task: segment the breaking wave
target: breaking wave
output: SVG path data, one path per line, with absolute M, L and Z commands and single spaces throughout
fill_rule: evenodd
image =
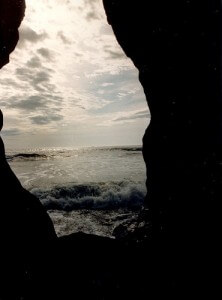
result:
M 8 161 L 22 161 L 22 160 L 26 161 L 39 160 L 57 158 L 61 158 L 70 157 L 79 153 L 93 153 L 91 154 L 101 151 L 105 153 L 112 151 L 112 152 L 119 151 L 130 154 L 130 153 L 135 154 L 141 153 L 143 147 L 139 146 L 126 146 L 124 147 L 92 147 L 76 149 L 46 149 L 48 150 L 40 149 L 36 149 L 36 151 L 28 152 L 11 153 L 7 153 L 6 157 Z
M 46 159 L 47 157 L 48 156 L 44 154 L 32 153 L 16 153 L 18 154 L 11 155 L 7 155 L 6 158 L 8 161 L 23 160 L 37 160 Z
M 141 152 L 142 151 L 142 147 L 140 146 L 136 146 L 138 147 L 114 147 L 109 149 L 112 150 L 118 150 L 132 152 L 139 152 L 137 151 Z
M 112 210 L 121 208 L 134 209 L 139 209 L 142 207 L 146 193 L 145 184 L 141 183 L 129 182 L 124 181 L 124 182 L 95 183 L 85 184 L 77 184 L 66 186 L 57 186 L 51 189 L 39 189 L 35 188 L 30 191 L 38 197 L 43 204 L 47 210 L 57 210 L 70 211 L 80 209 L 103 210 Z

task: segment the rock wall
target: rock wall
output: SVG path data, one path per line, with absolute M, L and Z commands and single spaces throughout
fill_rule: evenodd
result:
M 178 289 L 185 292 L 193 288 L 203 290 L 213 284 L 213 279 L 209 278 L 208 270 L 213 268 L 212 254 L 215 250 L 219 234 L 219 218 L 218 214 L 222 176 L 221 164 L 222 144 L 220 78 L 220 1 L 204 0 L 168 0 L 131 1 L 121 0 L 103 0 L 108 21 L 111 25 L 118 41 L 127 55 L 139 70 L 139 79 L 143 87 L 151 114 L 151 122 L 145 133 L 143 140 L 143 152 L 147 170 L 147 188 L 148 192 L 146 202 L 152 222 L 152 239 L 157 248 L 156 254 L 162 262 L 166 269 L 171 270 Z
M 24 16 L 25 8 L 25 1 L 23 0 L 1 0 L 0 5 L 0 68 L 2 68 L 5 64 L 9 62 L 9 57 L 10 53 L 14 50 L 19 38 L 18 27 L 19 27 Z
M 36 285 L 37 281 L 36 276 L 40 275 L 40 270 L 47 265 L 47 258 L 57 239 L 53 224 L 49 216 L 40 202 L 36 197 L 24 189 L 6 161 L 4 147 L 1 137 L 0 138 L 0 241 L 1 245 L 0 252 L 0 299 L 19 299 L 26 296 Z M 3 117 L 0 110 L 0 124 L 2 123 Z
M 40 268 L 46 265 L 45 257 L 57 238 L 52 222 L 47 213 L 38 199 L 30 193 L 24 189 L 6 161 L 4 145 L 0 136 L 0 241 L 1 245 L 0 252 L 0 299 L 29 299 L 30 290 L 36 287 L 38 281 L 36 278 Z M 1 0 L 0 5 L 0 68 L 9 62 L 9 55 L 14 49 L 19 39 L 18 28 L 24 16 L 25 6 L 25 2 L 21 0 Z M 0 131 L 3 126 L 3 115 L 0 109 Z M 44 254 L 41 250 L 44 249 Z

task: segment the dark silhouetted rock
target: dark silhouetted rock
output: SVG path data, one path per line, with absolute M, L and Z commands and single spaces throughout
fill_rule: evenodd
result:
M 80 232 L 59 238 L 56 250 L 60 258 L 56 260 L 56 272 L 54 272 L 54 277 L 53 282 L 59 282 L 62 288 L 57 288 L 56 299 L 70 299 L 72 297 L 78 299 L 104 299 L 108 300 L 115 299 L 143 299 L 144 292 L 147 287 L 147 279 L 149 287 L 153 281 L 149 273 L 149 267 L 144 260 L 144 249 L 135 244 L 129 245 L 124 242 L 109 238 L 86 234 Z M 146 276 L 143 275 L 146 271 Z
M 14 50 L 19 38 L 18 27 L 19 27 L 24 16 L 25 8 L 25 1 L 23 0 L 1 0 L 0 5 L 0 68 L 1 68 L 6 64 L 9 62 L 9 57 L 10 53 Z
M 0 241 L 1 245 L 0 254 L 0 299 L 19 299 L 16 297 L 25 297 L 37 282 L 35 278 L 39 273 L 39 267 L 43 268 L 46 264 L 45 258 L 49 255 L 49 250 L 57 239 L 52 222 L 39 200 L 33 195 L 24 189 L 6 161 L 5 154 L 4 145 L 0 137 Z M 0 112 L 0 128 L 3 124 L 3 116 Z
M 129 1 L 125 0 L 103 0 L 109 24 L 111 24 L 117 39 L 128 57 L 130 57 L 139 71 L 139 79 L 144 89 L 151 114 L 151 122 L 145 133 L 143 140 L 143 153 L 147 168 L 147 191 L 146 206 L 150 212 L 152 227 L 152 242 L 156 244 L 156 257 L 162 261 L 162 267 L 175 283 L 174 290 L 180 293 L 188 293 L 193 289 L 204 292 L 213 290 L 214 280 L 209 274 L 214 273 L 212 256 L 217 248 L 216 244 L 219 234 L 219 217 L 217 213 L 221 195 L 222 169 L 221 161 L 222 147 L 220 76 L 220 1 L 174 0 Z
M 113 235 L 117 240 L 122 241 L 127 244 L 135 244 L 140 246 L 141 247 L 146 247 L 147 244 L 150 248 L 150 244 L 152 233 L 152 228 L 150 220 L 151 220 L 149 210 L 145 209 L 143 209 L 140 213 L 130 220 L 127 220 L 123 222 L 119 225 L 113 230 Z

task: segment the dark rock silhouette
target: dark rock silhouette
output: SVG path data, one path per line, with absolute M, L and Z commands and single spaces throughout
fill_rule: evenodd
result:
M 109 24 L 111 24 L 117 39 L 128 57 L 130 57 L 139 71 L 139 79 L 144 89 L 151 114 L 151 122 L 143 138 L 143 153 L 147 168 L 147 188 L 148 192 L 146 203 L 152 222 L 152 241 L 156 246 L 156 257 L 160 260 L 167 277 L 171 277 L 173 284 L 171 288 L 181 296 L 194 290 L 201 292 L 213 291 L 212 287 L 216 282 L 213 269 L 215 263 L 212 258 L 219 235 L 219 218 L 217 214 L 220 198 L 220 192 L 222 175 L 221 156 L 222 132 L 221 127 L 220 62 L 220 1 L 173 0 L 167 1 L 161 0 L 145 1 L 103 0 Z
M 7 162 L 3 142 L 0 137 L 0 198 L 1 202 L 0 213 L 0 238 L 1 242 L 0 255 L 0 300 L 12 300 L 23 299 L 27 300 L 42 299 L 112 299 L 124 298 L 135 299 L 138 288 L 141 284 L 142 273 L 135 281 L 134 272 L 139 272 L 141 263 L 137 264 L 138 259 L 129 263 L 129 256 L 139 257 L 137 247 L 126 248 L 123 242 L 112 239 L 79 233 L 58 239 L 55 233 L 51 220 L 38 199 L 23 188 Z M 0 68 L 9 62 L 9 55 L 14 49 L 18 40 L 18 28 L 24 15 L 25 3 L 21 0 L 1 0 L 0 5 Z M 0 130 L 3 125 L 3 116 L 0 110 Z M 127 287 L 130 281 L 132 288 Z M 141 288 L 139 293 L 143 293 Z
M 0 237 L 1 241 L 0 258 L 0 299 L 20 299 L 30 294 L 30 292 L 36 285 L 40 268 L 46 264 L 44 257 L 47 256 L 48 251 L 57 238 L 52 222 L 39 200 L 34 196 L 24 189 L 6 161 L 4 145 L 0 136 L 0 199 L 1 203 L 0 214 Z M 14 50 L 19 38 L 18 29 L 24 16 L 25 8 L 25 1 L 21 0 L 1 0 L 0 5 L 0 69 L 9 62 L 9 55 Z M 0 110 L 0 131 L 3 126 L 3 116 Z M 42 250 L 45 249 L 44 256 Z
M 10 54 L 15 48 L 19 38 L 18 27 L 19 27 L 24 16 L 25 8 L 25 1 L 23 0 L 1 0 L 0 5 L 0 68 L 1 68 L 6 64 L 9 62 L 9 56 Z
M 43 248 L 48 249 L 57 237 L 51 220 L 38 199 L 24 189 L 6 161 L 4 145 L 0 136 L 0 199 L 1 203 L 0 214 L 0 237 L 1 241 L 0 256 L 0 299 L 22 299 L 35 285 L 36 280 L 39 268 L 44 265 L 44 257 L 42 253 Z M 21 0 L 1 0 L 0 5 L 0 69 L 9 62 L 9 55 L 14 50 L 19 38 L 18 29 L 24 16 L 25 6 L 25 1 Z M 3 116 L 0 110 L 0 131 L 3 126 Z
M 0 238 L 1 236 L 0 262 L 1 266 L 0 271 L 0 282 L 1 286 L 0 293 L 0 297 L 5 296 L 6 298 L 22 296 L 32 285 L 34 280 L 33 276 L 38 268 L 38 264 L 43 262 L 45 255 L 47 256 L 47 250 L 56 239 L 57 237 L 51 220 L 39 200 L 33 195 L 24 189 L 6 161 L 3 140 L 0 137 L 0 195 L 1 199 L 0 220 Z M 3 115 L 0 111 L 0 128 L 3 124 Z M 42 252 L 43 248 L 45 252 L 43 256 Z

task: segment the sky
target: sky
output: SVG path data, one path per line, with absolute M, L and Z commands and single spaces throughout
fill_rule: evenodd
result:
M 19 30 L 20 34 L 20 39 L 15 51 L 10 56 L 10 63 L 1 69 L 0 80 L 0 107 L 4 114 L 4 127 L 2 134 L 6 149 L 19 148 L 70 147 L 93 146 L 141 145 L 144 132 L 149 122 L 149 113 L 142 87 L 138 80 L 138 72 L 131 61 L 123 52 L 116 40 L 110 25 L 108 25 L 101 0 L 26 0 L 27 7 L 25 17 Z

